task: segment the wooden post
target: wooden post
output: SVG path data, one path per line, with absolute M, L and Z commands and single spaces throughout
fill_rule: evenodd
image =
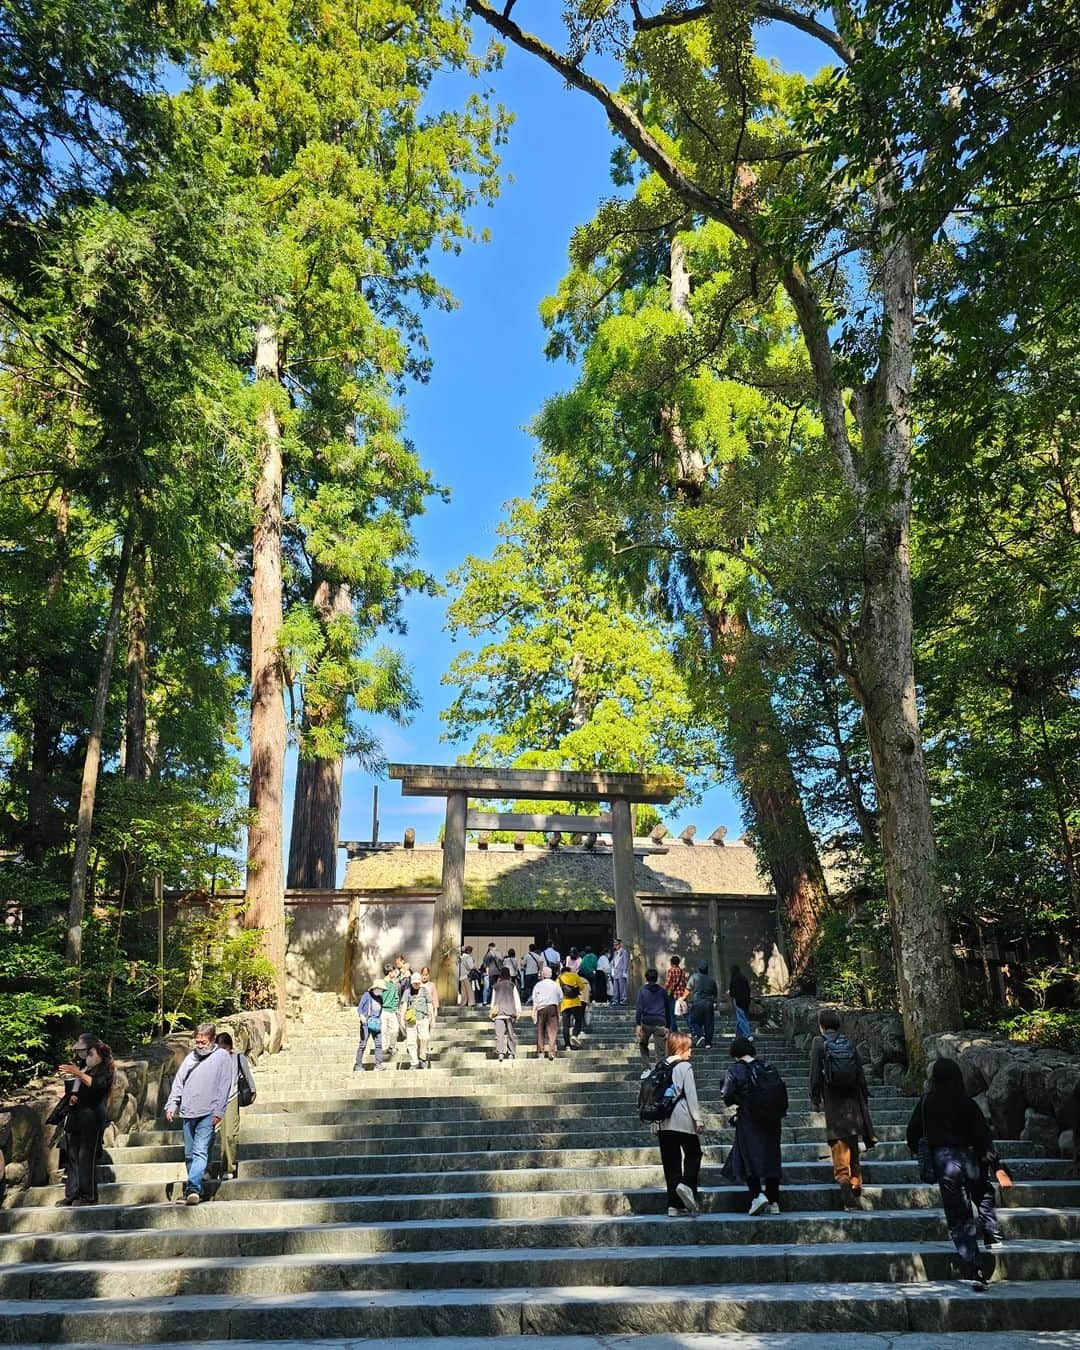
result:
M 456 1005 L 458 993 L 458 964 L 462 935 L 462 927 L 466 834 L 467 794 L 463 792 L 447 793 L 447 801 L 443 847 L 442 888 L 434 907 L 431 965 L 440 1001 L 448 1006 Z
M 643 982 L 646 963 L 642 917 L 635 890 L 634 877 L 633 833 L 631 803 L 627 798 L 612 798 L 611 806 L 614 883 L 617 934 L 630 955 L 628 994 L 632 999 Z
M 713 898 L 710 902 L 710 911 L 712 930 L 712 938 L 710 958 L 711 966 L 711 972 L 716 979 L 721 992 L 723 991 L 724 967 L 724 948 L 721 921 L 720 901 Z

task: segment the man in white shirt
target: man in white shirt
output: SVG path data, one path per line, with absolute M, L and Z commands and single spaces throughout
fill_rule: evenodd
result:
M 545 965 L 540 972 L 541 977 L 532 992 L 533 1015 L 536 1025 L 537 1054 L 553 1062 L 557 1056 L 557 1043 L 559 1020 L 559 1011 L 562 995 L 559 985 L 552 977 L 552 969 Z

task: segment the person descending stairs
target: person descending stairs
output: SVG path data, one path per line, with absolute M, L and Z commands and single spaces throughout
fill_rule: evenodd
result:
M 656 1347 L 666 1334 L 711 1333 L 710 1345 L 784 1346 L 851 1347 L 945 1344 L 999 1350 L 1002 1345 L 1080 1344 L 1080 1189 L 1066 1161 L 1044 1157 L 1027 1141 L 997 1140 L 996 1149 L 1014 1179 L 999 1212 L 1004 1237 L 986 1293 L 957 1280 L 936 1187 L 921 1182 L 903 1135 L 914 1101 L 870 1082 L 878 1144 L 862 1163 L 862 1207 L 843 1210 L 821 1116 L 806 1101 L 807 1059 L 770 1034 L 758 1034 L 756 1052 L 785 1077 L 792 1103 L 782 1122 L 780 1213 L 747 1214 L 747 1191 L 720 1176 L 733 1136 L 720 1096 L 731 1038 L 717 1034 L 713 1050 L 693 1049 L 692 1062 L 705 1129 L 698 1192 L 701 1213 L 670 1216 L 656 1140 L 636 1111 L 641 1066 L 630 1008 L 597 1007 L 579 1050 L 552 1063 L 531 1056 L 501 1065 L 494 1059 L 487 1009 L 443 1008 L 428 1073 L 354 1072 L 357 1012 L 324 998 L 291 1026 L 288 1050 L 256 1065 L 257 1101 L 246 1111 L 240 1176 L 206 1188 L 205 1204 L 191 1209 L 174 1203 L 183 1179 L 182 1140 L 163 1120 L 140 1124 L 102 1157 L 97 1207 L 57 1209 L 58 1184 L 32 1190 L 0 1213 L 0 1343 L 7 1345 L 246 1345 L 379 1342 L 459 1337 L 521 1347 L 534 1337 L 574 1337 L 573 1350 L 626 1335 Z

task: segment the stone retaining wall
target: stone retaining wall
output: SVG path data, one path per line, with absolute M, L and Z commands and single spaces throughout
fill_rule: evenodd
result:
M 1080 1083 L 1080 1057 L 1059 1050 L 1037 1049 L 984 1032 L 946 1033 L 926 1040 L 929 1061 L 940 1057 L 955 1060 L 962 1070 L 967 1091 L 977 1100 L 991 1121 L 996 1138 L 1021 1138 L 1044 1148 L 1051 1154 L 1074 1158 Z
M 1036 1049 L 984 1031 L 943 1034 L 926 1039 L 927 1070 L 937 1058 L 950 1058 L 960 1065 L 966 1088 L 990 1120 L 995 1138 L 1031 1141 L 1052 1156 L 1076 1157 L 1077 1129 L 1080 1119 L 1080 1057 L 1061 1051 Z M 774 997 L 762 999 L 763 1012 L 770 1022 L 779 1026 L 788 1041 L 808 1054 L 812 1037 L 818 1033 L 820 1009 L 832 1007 L 841 1015 L 841 1029 L 859 1049 L 869 1075 L 897 1088 L 905 1085 L 906 1055 L 901 1018 L 896 1013 L 846 1008 L 810 997 Z
M 29 1186 L 45 1185 L 57 1165 L 58 1129 L 45 1123 L 64 1092 L 59 1077 L 48 1080 L 34 1079 L 0 1105 L 0 1198 L 12 1205 Z M 116 1143 L 118 1136 L 128 1133 L 138 1122 L 154 1120 L 163 1110 L 176 1073 L 191 1047 L 191 1033 L 177 1033 L 134 1049 L 130 1057 L 116 1059 L 116 1083 L 108 1109 L 109 1121 L 104 1138 L 106 1147 Z M 276 1053 L 282 1046 L 282 1020 L 274 1010 L 255 1010 L 217 1020 L 218 1030 L 229 1030 L 236 1048 L 255 1062 L 263 1055 Z
M 907 1058 L 901 1019 L 896 1012 L 847 1008 L 808 996 L 774 996 L 762 998 L 762 1007 L 769 1022 L 779 1027 L 788 1041 L 808 1055 L 812 1039 L 819 1033 L 819 1017 L 822 1007 L 832 1008 L 840 1014 L 842 1031 L 858 1049 L 869 1077 L 897 1086 L 901 1085 L 906 1071 Z

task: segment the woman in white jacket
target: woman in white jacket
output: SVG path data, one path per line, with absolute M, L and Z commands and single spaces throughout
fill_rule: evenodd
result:
M 700 1137 L 705 1127 L 691 1065 L 692 1041 L 688 1033 L 668 1031 L 666 1038 L 667 1063 L 673 1064 L 672 1082 L 677 1098 L 672 1115 L 658 1123 L 658 1140 L 667 1190 L 668 1216 L 697 1215 L 700 1211 L 698 1185 L 702 1156 Z

